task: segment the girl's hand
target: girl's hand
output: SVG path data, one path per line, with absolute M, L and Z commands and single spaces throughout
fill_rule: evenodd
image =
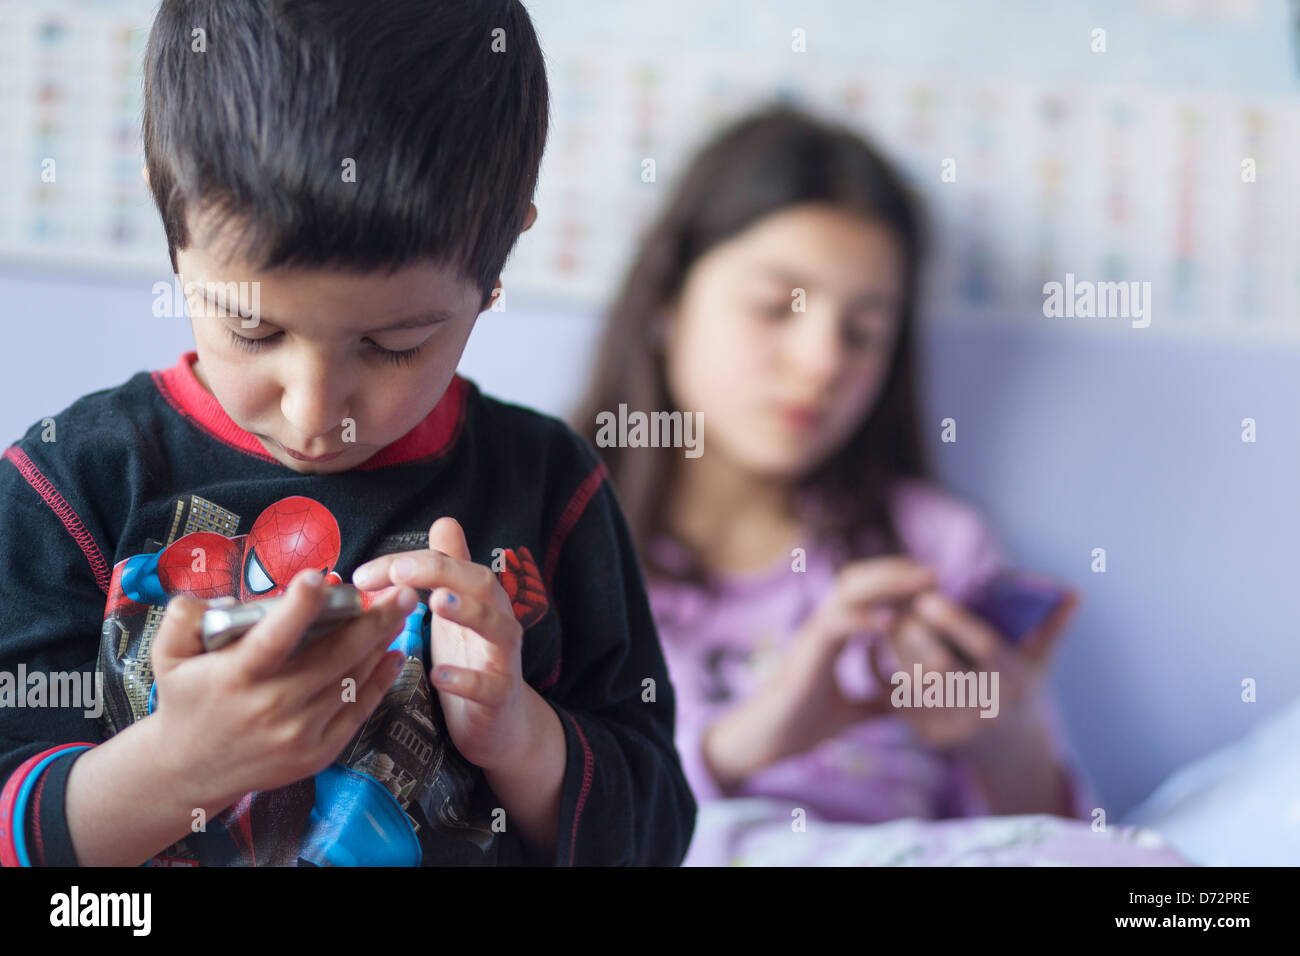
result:
M 849 700 L 841 691 L 834 673 L 835 662 L 851 635 L 890 626 L 898 611 L 916 594 L 934 585 L 934 572 L 907 558 L 891 556 L 871 558 L 847 564 L 839 571 L 829 595 L 801 626 L 798 634 L 764 686 L 713 725 L 705 735 L 706 760 L 723 790 L 764 766 L 808 750 L 853 724 L 892 710 L 886 695 L 864 701 Z
M 914 665 L 920 663 L 923 675 L 930 672 L 998 672 L 997 717 L 982 717 L 978 701 L 968 701 L 968 707 L 901 707 L 896 710 L 908 719 L 922 740 L 938 749 L 947 749 L 970 743 L 974 738 L 1023 720 L 1020 704 L 1029 699 L 1042 680 L 1050 654 L 1078 606 L 1078 593 L 1071 591 L 1053 614 L 1018 646 L 1011 644 L 985 622 L 941 593 L 932 591 L 919 595 L 887 639 L 902 672 L 914 680 Z M 895 687 L 881 669 L 878 641 L 868 649 L 872 670 L 887 694 Z
M 443 516 L 430 527 L 429 549 L 387 555 L 360 566 L 352 578 L 357 587 L 371 590 L 393 585 L 432 589 L 431 657 L 430 682 L 437 690 L 451 739 L 463 757 L 487 771 L 513 765 L 529 747 L 529 725 L 526 714 L 526 685 L 522 677 L 521 649 L 523 632 L 504 589 L 490 568 L 472 562 L 463 529 L 455 519 Z

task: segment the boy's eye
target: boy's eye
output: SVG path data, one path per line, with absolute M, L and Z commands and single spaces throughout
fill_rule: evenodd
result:
M 381 357 L 395 365 L 407 365 L 413 362 L 424 347 L 423 345 L 409 349 L 397 351 L 386 349 L 371 343 L 374 349 Z
M 386 349 L 367 339 L 373 353 L 377 356 L 396 365 L 410 364 L 424 348 L 426 343 L 407 350 L 394 350 Z M 233 343 L 236 347 L 246 351 L 259 352 L 268 347 L 270 343 L 279 339 L 284 333 L 278 332 L 268 336 L 252 339 L 239 335 L 227 326 L 226 328 Z
M 249 338 L 238 334 L 228 327 L 226 327 L 231 339 L 236 346 L 242 349 L 250 351 L 258 351 L 265 347 L 265 343 L 283 334 L 284 333 L 276 333 L 270 336 L 259 338 Z

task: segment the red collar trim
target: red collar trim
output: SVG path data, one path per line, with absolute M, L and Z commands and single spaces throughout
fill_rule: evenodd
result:
M 226 445 L 260 460 L 280 464 L 265 449 L 259 439 L 236 424 L 227 414 L 216 399 L 197 379 L 192 368 L 198 357 L 196 350 L 183 353 L 176 365 L 166 370 L 153 372 L 152 378 L 162 397 L 180 414 L 205 433 Z M 370 470 L 443 455 L 453 447 L 463 427 L 471 383 L 456 373 L 443 396 L 427 417 L 404 436 L 381 450 L 355 470 Z

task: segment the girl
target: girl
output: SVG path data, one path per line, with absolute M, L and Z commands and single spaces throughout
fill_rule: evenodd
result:
M 976 514 L 928 481 L 919 435 L 914 366 L 914 311 L 923 245 L 918 212 L 895 171 L 854 134 L 781 106 L 749 118 L 722 133 L 689 166 L 662 215 L 646 234 L 612 311 L 588 391 L 572 424 L 597 447 L 597 414 L 619 408 L 694 414 L 704 453 L 687 457 L 681 449 L 600 447 L 641 555 L 677 704 L 677 745 L 697 798 L 759 795 L 784 799 L 827 821 L 877 822 L 907 816 L 938 818 L 994 813 L 1087 814 L 1092 802 L 1069 762 L 1053 713 L 1040 694 L 1049 651 L 1078 601 L 1076 595 L 1017 649 L 958 603 L 1002 565 L 996 545 Z M 996 716 L 980 716 L 979 708 L 892 707 L 890 673 L 913 675 L 916 662 L 927 672 L 997 672 Z

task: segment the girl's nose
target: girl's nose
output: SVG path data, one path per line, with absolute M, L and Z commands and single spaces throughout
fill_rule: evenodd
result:
M 844 344 L 838 316 L 832 308 L 814 311 L 810 309 L 798 322 L 792 323 L 789 353 L 792 363 L 809 382 L 823 384 L 832 380 L 838 375 L 844 360 Z

